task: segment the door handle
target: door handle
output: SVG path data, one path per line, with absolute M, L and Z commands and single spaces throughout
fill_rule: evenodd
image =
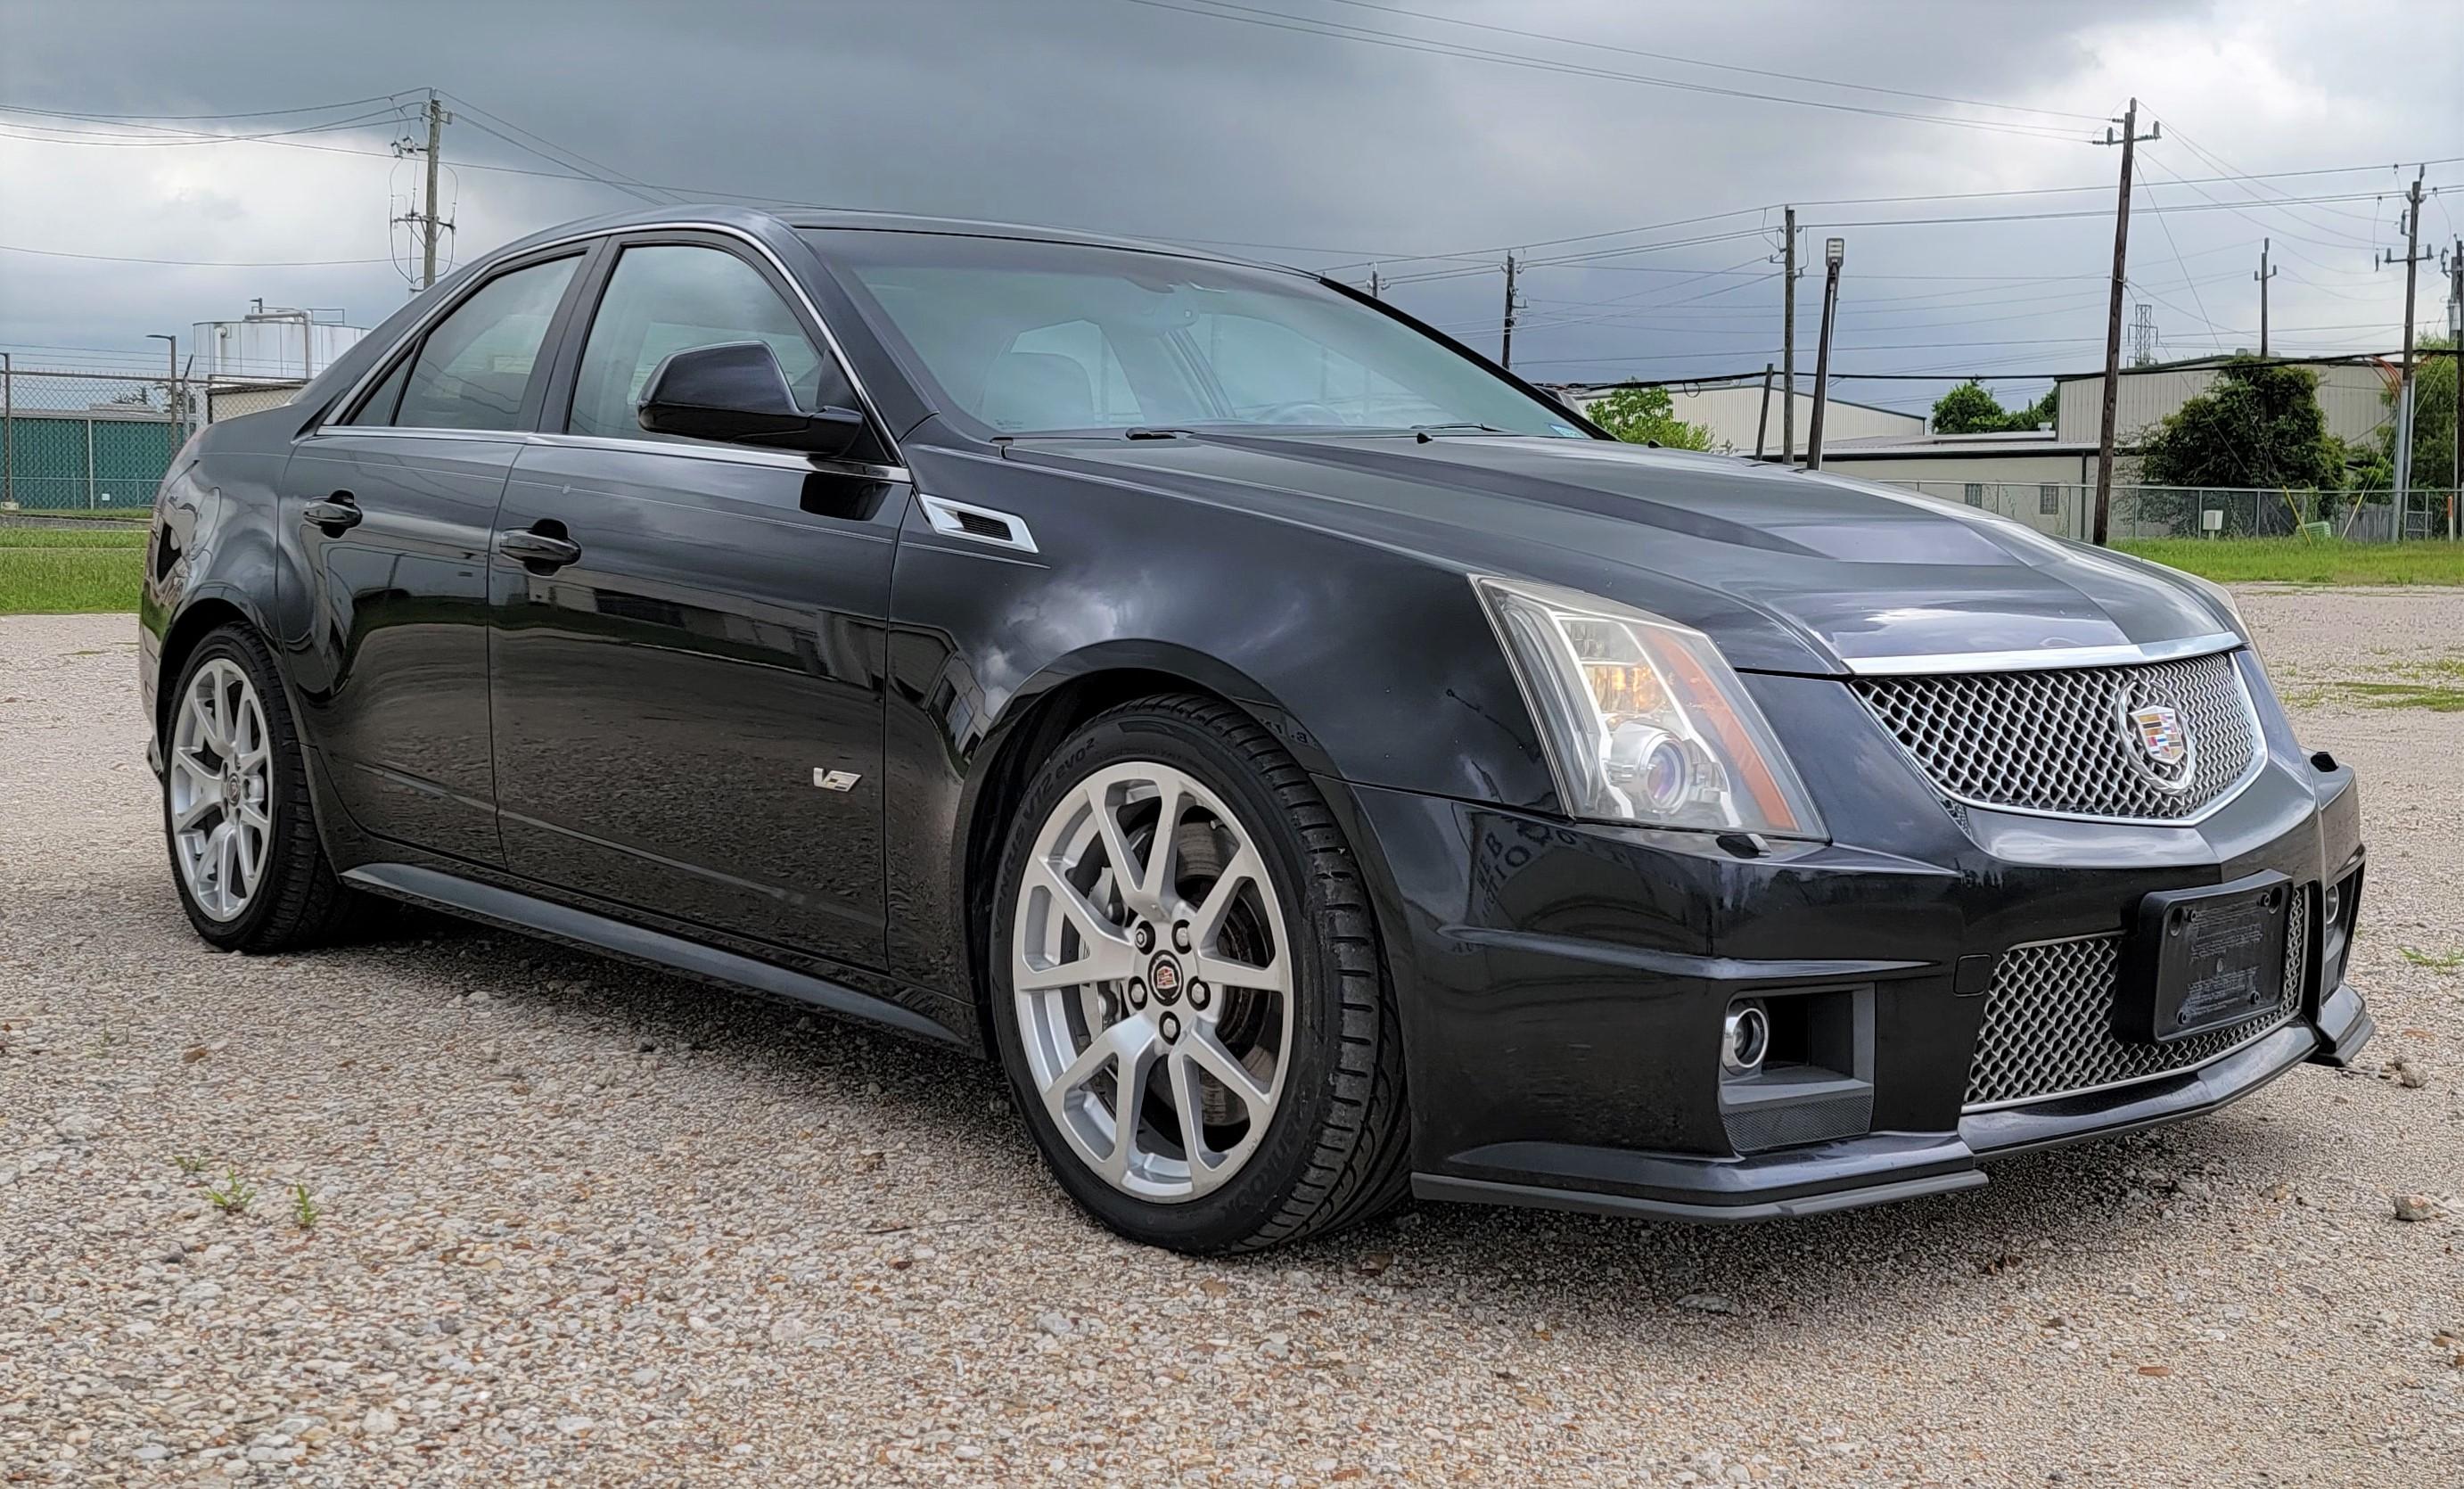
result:
M 303 521 L 320 529 L 329 536 L 337 536 L 361 522 L 364 517 L 351 492 L 337 490 L 326 499 L 308 502 L 303 511 Z
M 503 531 L 497 538 L 498 551 L 539 572 L 545 572 L 573 564 L 583 555 L 580 545 L 566 538 L 534 529 Z

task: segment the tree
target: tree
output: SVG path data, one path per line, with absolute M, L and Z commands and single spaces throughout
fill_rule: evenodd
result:
M 2054 420 L 2057 392 L 2051 389 L 2035 403 L 2017 410 L 2006 410 L 1987 388 L 1972 378 L 1947 390 L 1933 406 L 1931 424 L 1933 433 L 1948 434 L 2033 431 Z
M 2188 400 L 2145 437 L 2140 474 L 2144 482 L 2158 486 L 2336 490 L 2344 482 L 2344 446 L 2329 433 L 2316 395 L 2317 376 L 2307 368 L 2237 357 L 2222 365 L 2217 381 L 2206 392 Z
M 1675 417 L 1671 396 L 1664 388 L 1621 388 L 1590 404 L 1589 414 L 1592 420 L 1621 440 L 1695 451 L 1710 451 L 1714 437 L 1708 427 L 1684 422 Z

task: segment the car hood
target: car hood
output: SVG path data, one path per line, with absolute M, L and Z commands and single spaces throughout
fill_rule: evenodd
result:
M 1014 440 L 1009 459 L 1148 486 L 1165 494 L 1227 504 L 1419 554 L 1469 571 L 1536 578 L 1632 604 L 1708 633 L 1734 665 L 1748 670 L 1836 674 L 1901 659 L 2013 652 L 2087 652 L 2215 636 L 2234 630 L 2221 608 L 2177 575 L 2123 555 L 2047 537 L 2023 524 L 1887 486 L 1739 459 L 1592 440 L 1243 433 L 1146 438 Z

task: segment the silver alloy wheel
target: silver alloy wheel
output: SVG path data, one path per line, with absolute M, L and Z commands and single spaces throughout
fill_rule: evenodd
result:
M 1253 834 L 1214 792 L 1175 767 L 1134 761 L 1105 767 L 1078 785 L 1045 820 L 1035 841 L 1018 889 L 1009 971 L 1026 1062 L 1045 1109 L 1077 1157 L 1115 1189 L 1147 1201 L 1181 1202 L 1206 1194 L 1233 1177 L 1263 1140 L 1283 1094 L 1292 1037 L 1294 979 L 1286 916 Z
M 272 831 L 271 747 L 262 705 L 246 672 L 227 657 L 213 657 L 198 670 L 179 701 L 166 781 L 169 825 L 175 857 L 191 899 L 208 917 L 219 922 L 232 921 L 247 909 L 264 874 Z

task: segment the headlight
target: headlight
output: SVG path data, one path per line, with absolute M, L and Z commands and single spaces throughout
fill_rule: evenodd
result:
M 1510 657 L 1569 813 L 1577 817 L 1713 831 L 1741 831 L 1793 837 L 1822 837 L 1820 818 L 1764 718 L 1707 635 L 1647 612 L 1560 587 L 1477 576 L 1472 581 Z

